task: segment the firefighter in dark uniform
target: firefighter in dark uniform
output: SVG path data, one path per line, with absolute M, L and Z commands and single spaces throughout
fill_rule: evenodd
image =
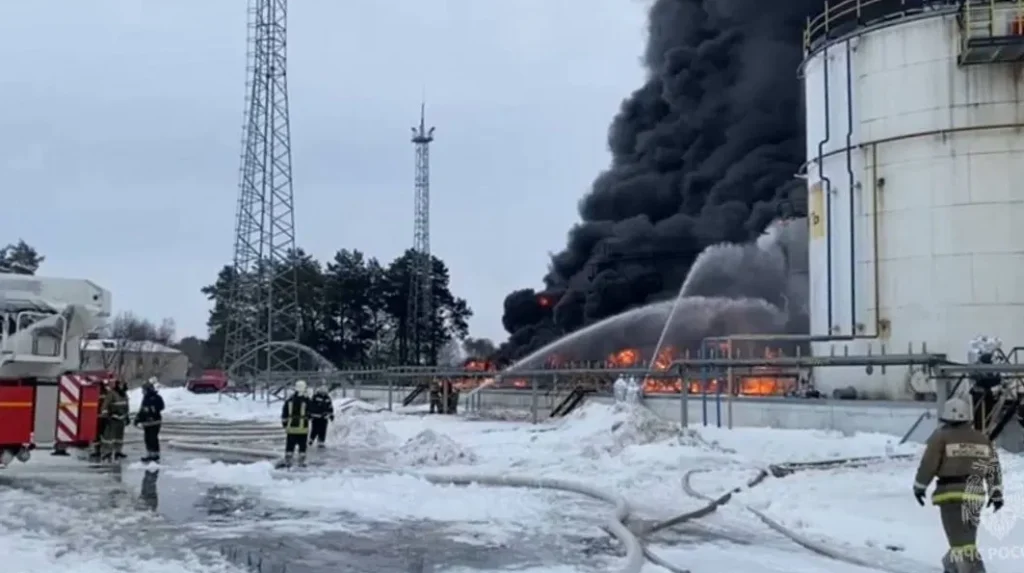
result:
M 316 442 L 318 448 L 324 448 L 328 427 L 328 423 L 334 421 L 334 409 L 333 404 L 326 386 L 320 385 L 317 389 L 313 397 L 310 401 L 310 419 L 311 431 L 309 435 L 309 445 L 312 446 Z
M 115 380 L 111 388 L 106 394 L 101 406 L 102 416 L 106 418 L 104 425 L 104 431 L 101 441 L 101 461 L 107 462 L 124 459 L 123 446 L 125 431 L 129 420 L 129 402 L 126 385 L 120 380 Z
M 457 410 L 459 397 L 459 388 L 454 384 L 449 381 L 448 385 L 447 404 L 446 413 L 451 414 L 457 414 Z
M 296 449 L 298 450 L 298 466 L 305 466 L 310 419 L 310 399 L 306 396 L 307 386 L 306 381 L 300 380 L 295 383 L 294 392 L 283 404 L 281 417 L 282 425 L 286 432 L 285 458 L 283 463 L 284 467 L 292 467 Z
M 439 381 L 436 379 L 432 379 L 429 384 L 429 414 L 439 413 L 443 413 L 441 401 L 442 401 L 441 394 L 441 387 Z
M 923 506 L 927 488 L 934 478 L 936 485 L 931 502 L 939 508 L 941 520 L 950 548 L 941 560 L 945 573 L 984 573 L 985 568 L 976 544 L 981 511 L 987 496 L 988 504 L 997 512 L 1003 507 L 1002 474 L 996 449 L 988 437 L 973 427 L 973 408 L 966 397 L 955 396 L 945 402 L 939 419 L 942 424 L 929 438 L 915 478 L 913 493 L 919 504 Z
M 143 463 L 160 461 L 160 446 L 159 435 L 162 423 L 162 412 L 165 407 L 164 401 L 156 389 L 157 378 L 150 378 L 143 386 L 143 396 L 141 404 L 134 421 L 134 425 L 143 429 L 146 455 L 140 459 Z
M 1001 389 L 1002 379 L 1001 375 L 997 373 L 981 373 L 972 375 L 969 379 L 971 383 L 971 395 L 974 406 L 974 427 L 980 431 L 985 432 L 987 423 L 998 402 L 998 393 Z M 993 364 L 993 353 L 983 352 L 977 356 L 977 364 Z
M 102 456 L 102 441 L 106 426 L 107 418 L 105 411 L 104 404 L 106 403 L 108 394 L 111 390 L 112 381 L 107 380 L 100 385 L 99 392 L 97 410 L 97 419 L 95 439 L 92 445 L 93 449 L 90 455 L 90 461 L 99 462 Z
M 454 391 L 453 385 L 451 379 L 445 379 L 442 383 L 440 400 L 442 408 L 440 413 L 447 414 L 454 413 L 452 408 L 453 404 L 452 402 Z

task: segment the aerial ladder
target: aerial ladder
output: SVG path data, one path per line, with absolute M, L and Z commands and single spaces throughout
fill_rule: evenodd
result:
M 89 280 L 41 277 L 0 272 L 0 468 L 6 467 L 14 460 L 27 461 L 38 445 L 52 445 L 56 452 L 65 452 L 67 448 L 85 447 L 96 438 L 99 385 L 94 376 L 80 372 L 82 344 L 88 334 L 100 327 L 111 314 L 111 293 Z

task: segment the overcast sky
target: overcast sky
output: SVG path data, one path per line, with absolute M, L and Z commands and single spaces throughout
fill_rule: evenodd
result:
M 470 334 L 502 340 L 501 314 L 504 295 L 517 288 L 539 286 L 551 252 L 563 248 L 567 230 L 577 218 L 576 203 L 607 160 L 606 129 L 621 100 L 640 85 L 645 3 L 634 0 L 292 0 L 289 18 L 289 82 L 298 245 L 324 260 L 340 248 L 356 248 L 388 261 L 412 244 L 413 156 L 409 127 L 417 121 L 422 90 L 426 90 L 429 122 L 438 128 L 432 150 L 432 249 L 451 267 L 453 292 L 467 299 L 475 313 Z M 0 215 L 3 242 L 24 238 L 48 257 L 40 274 L 91 279 L 114 292 L 115 311 L 129 311 L 150 318 L 174 317 L 180 335 L 205 335 L 208 304 L 199 291 L 231 257 L 244 97 L 246 12 L 245 1 L 53 0 L 45 2 L 6 2 L 0 26 L 0 181 L 5 198 Z

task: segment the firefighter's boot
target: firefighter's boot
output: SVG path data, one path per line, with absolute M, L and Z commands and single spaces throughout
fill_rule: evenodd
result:
M 306 467 L 306 454 L 304 453 L 299 453 L 297 459 L 297 465 L 300 467 Z
M 987 573 L 983 562 L 975 550 L 972 554 L 964 553 L 959 554 L 954 551 L 948 551 L 942 558 L 943 573 Z

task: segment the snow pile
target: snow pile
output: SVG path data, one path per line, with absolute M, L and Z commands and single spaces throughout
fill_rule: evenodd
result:
M 592 458 L 608 455 L 617 455 L 630 446 L 645 445 L 661 442 L 715 453 L 726 454 L 735 452 L 722 447 L 716 442 L 707 441 L 696 431 L 682 428 L 679 424 L 661 419 L 642 405 L 631 403 L 617 403 L 611 406 L 597 403 L 587 405 L 568 416 L 559 428 L 560 434 L 565 435 L 577 443 L 584 444 L 582 455 Z
M 366 447 L 388 447 L 394 444 L 397 440 L 380 421 L 368 416 L 355 414 L 338 417 L 336 423 L 330 426 L 331 440 Z
M 372 404 L 365 401 L 353 398 L 342 398 L 334 403 L 334 408 L 336 413 L 354 413 L 358 412 L 367 413 L 379 413 L 387 409 Z
M 410 439 L 393 453 L 393 458 L 400 463 L 416 466 L 444 466 L 456 464 L 471 464 L 476 462 L 476 456 L 472 451 L 460 445 L 447 436 L 428 429 L 426 429 Z
M 513 408 L 486 408 L 484 409 L 475 410 L 465 412 L 462 417 L 467 420 L 478 421 L 476 420 L 495 421 L 524 422 L 531 421 L 533 417 L 532 413 L 528 410 L 517 409 Z M 542 415 L 546 417 L 546 413 Z

